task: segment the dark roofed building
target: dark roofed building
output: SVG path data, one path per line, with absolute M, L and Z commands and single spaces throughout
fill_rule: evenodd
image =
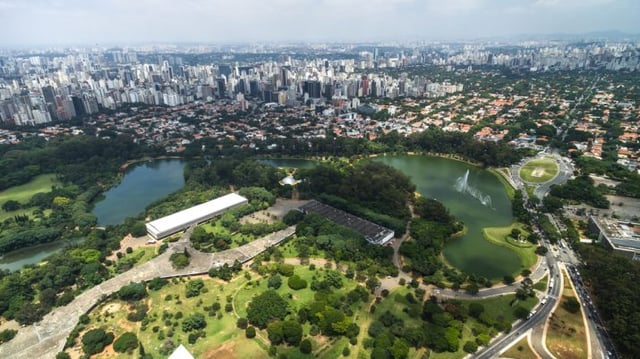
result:
M 330 220 L 336 223 L 350 228 L 363 235 L 368 242 L 379 245 L 383 245 L 389 242 L 394 237 L 395 232 L 389 229 L 341 210 L 314 200 L 313 199 L 299 209 L 305 213 L 312 212 L 317 213 Z

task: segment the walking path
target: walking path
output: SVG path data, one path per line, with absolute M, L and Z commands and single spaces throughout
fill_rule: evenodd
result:
M 207 273 L 210 268 L 225 264 L 232 265 L 236 259 L 243 263 L 261 253 L 270 247 L 278 244 L 295 233 L 295 225 L 256 240 L 244 246 L 213 254 L 199 252 L 192 248 L 189 241 L 193 228 L 188 229 L 179 241 L 172 244 L 170 248 L 162 254 L 139 266 L 106 281 L 82 293 L 66 306 L 57 308 L 48 314 L 38 323 L 20 329 L 14 339 L 0 346 L 0 358 L 22 358 L 26 359 L 41 358 L 55 358 L 56 354 L 62 350 L 67 337 L 76 325 L 80 316 L 86 313 L 99 303 L 100 299 L 117 291 L 123 286 L 133 282 L 147 281 L 157 277 L 168 277 L 193 275 Z M 185 248 L 191 255 L 191 261 L 189 266 L 180 270 L 174 270 L 169 260 L 171 253 L 182 252 Z

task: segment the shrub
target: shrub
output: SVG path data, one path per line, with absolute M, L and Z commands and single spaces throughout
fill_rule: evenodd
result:
M 290 288 L 294 290 L 298 290 L 303 289 L 307 287 L 307 281 L 303 279 L 297 275 L 293 275 L 288 279 L 287 283 Z
M 83 335 L 82 340 L 83 345 L 82 348 L 85 354 L 91 355 L 99 353 L 103 351 L 105 347 L 113 342 L 114 337 L 113 333 L 107 333 L 102 329 L 94 329 L 90 330 Z
M 17 330 L 10 329 L 7 329 L 0 331 L 0 344 L 7 342 L 14 338 L 17 333 Z
M 464 351 L 468 353 L 474 353 L 477 351 L 478 347 L 476 342 L 472 341 L 468 341 L 464 344 L 463 349 Z
M 566 298 L 562 304 L 563 308 L 569 312 L 573 314 L 579 313 L 580 309 L 580 304 L 577 300 L 577 299 L 573 297 L 568 297 L 570 298 Z
M 118 296 L 121 300 L 130 301 L 134 301 L 139 300 L 147 296 L 146 287 L 144 283 L 131 283 L 124 286 L 118 291 Z
M 185 319 L 182 323 L 182 329 L 184 332 L 188 332 L 199 329 L 205 328 L 207 323 L 203 314 L 199 313 L 194 313 Z
M 239 318 L 236 323 L 236 324 L 239 329 L 246 329 L 248 325 L 248 320 L 245 318 Z
M 119 337 L 114 343 L 113 348 L 117 352 L 122 353 L 129 352 L 138 347 L 138 341 L 137 337 L 134 333 L 130 332 L 126 332 Z
M 310 340 L 309 339 L 305 339 L 300 342 L 300 348 L 299 346 L 300 351 L 304 354 L 310 354 L 312 350 L 312 344 Z

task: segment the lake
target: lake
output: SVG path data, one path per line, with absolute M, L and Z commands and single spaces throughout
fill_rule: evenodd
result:
M 97 203 L 92 213 L 97 217 L 98 224 L 102 226 L 120 224 L 127 218 L 143 212 L 148 205 L 178 190 L 184 186 L 184 179 L 183 175 L 185 162 L 177 159 L 171 159 L 142 163 L 129 168 L 125 173 L 119 184 L 104 193 L 104 198 Z M 18 270 L 26 265 L 38 263 L 47 257 L 63 249 L 70 241 L 57 241 L 18 250 L 6 254 L 0 258 L 0 269 Z
M 27 265 L 39 263 L 47 257 L 58 252 L 74 241 L 64 240 L 65 241 L 59 240 L 52 242 L 34 246 L 17 250 L 7 253 L 0 257 L 0 269 L 14 271 L 18 270 Z
M 522 269 L 519 258 L 516 253 L 504 247 L 494 245 L 483 238 L 482 231 L 484 227 L 508 226 L 512 221 L 511 203 L 502 183 L 490 172 L 456 160 L 422 155 L 377 156 L 376 160 L 396 168 L 410 176 L 418 191 L 421 195 L 436 199 L 441 202 L 460 220 L 467 226 L 467 235 L 450 242 L 445 246 L 444 255 L 447 261 L 452 265 L 467 273 L 473 273 L 494 279 L 517 273 Z
M 97 221 L 100 226 L 120 224 L 128 217 L 135 216 L 143 212 L 148 205 L 184 187 L 184 177 L 183 177 L 185 161 L 176 159 L 170 159 L 141 163 L 126 171 L 120 183 L 106 192 L 103 199 L 97 202 L 92 213 L 97 217 Z

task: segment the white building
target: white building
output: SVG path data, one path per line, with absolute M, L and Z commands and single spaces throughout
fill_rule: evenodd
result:
M 226 210 L 243 205 L 248 203 L 248 199 L 235 193 L 231 193 L 226 195 L 181 211 L 172 214 L 147 223 L 146 226 L 148 234 L 151 238 L 157 240 L 185 229 L 192 225 L 206 221 L 225 212 Z

